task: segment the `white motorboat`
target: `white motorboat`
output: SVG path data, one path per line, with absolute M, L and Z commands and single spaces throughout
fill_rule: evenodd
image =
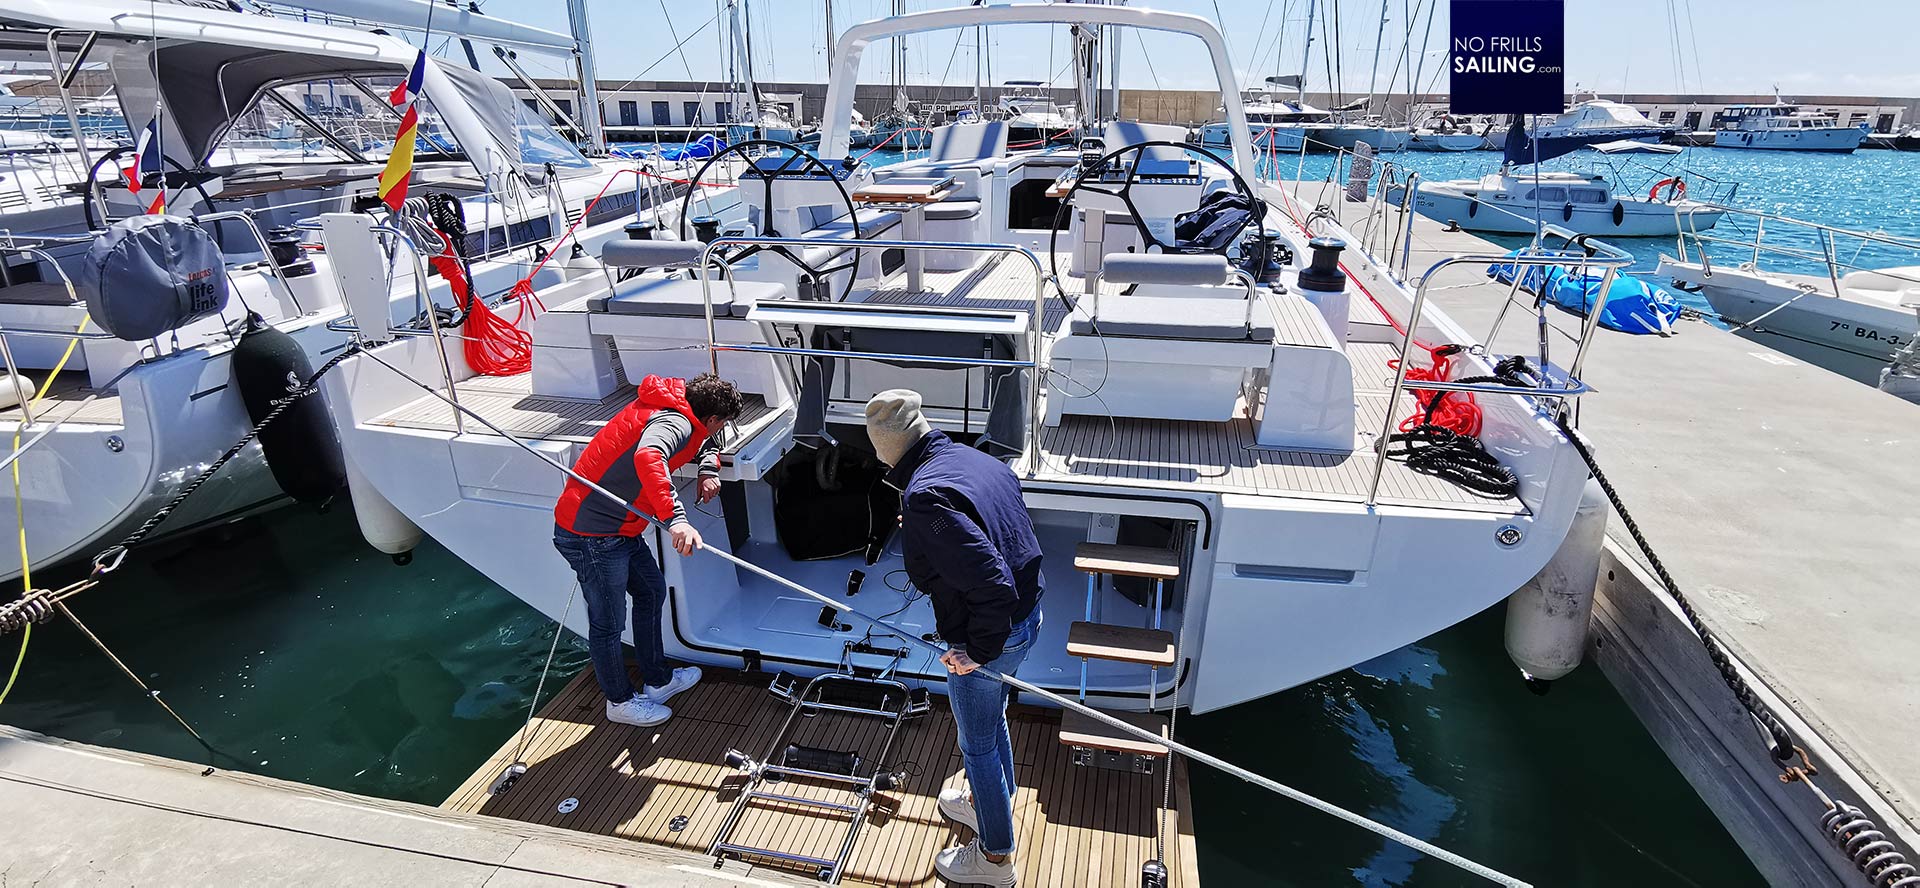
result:
M 1061 152 L 1008 150 L 1009 122 L 955 124 L 935 131 L 927 160 L 880 169 L 859 162 L 767 161 L 722 227 L 740 232 L 703 245 L 663 241 L 616 245 L 602 256 L 622 279 L 590 275 L 542 289 L 532 373 L 507 379 L 476 376 L 456 343 L 376 315 L 354 319 L 366 347 L 324 380 L 348 458 L 380 500 L 507 590 L 577 633 L 587 630 L 570 569 L 549 543 L 562 474 L 602 422 L 634 398 L 631 380 L 715 371 L 741 385 L 750 407 L 724 436 L 721 498 L 691 516 L 712 552 L 676 557 L 649 531 L 670 588 L 664 631 L 668 655 L 693 662 L 818 674 L 869 664 L 902 681 L 941 690 L 943 671 L 917 647 L 934 626 L 928 601 L 878 581 L 900 567 L 886 506 L 866 500 L 876 464 L 864 445 L 862 403 L 877 390 L 906 386 L 921 392 L 939 429 L 1004 457 L 1020 477 L 1046 551 L 1047 623 L 1020 673 L 1042 687 L 1115 709 L 1215 709 L 1285 689 L 1407 644 L 1491 606 L 1533 577 L 1560 550 L 1589 479 L 1545 401 L 1477 388 L 1486 447 L 1515 476 L 1514 496 L 1482 495 L 1380 455 L 1381 436 L 1416 408 L 1389 368 L 1406 342 L 1392 325 L 1422 309 L 1399 272 L 1330 238 L 1358 239 L 1323 218 L 1310 231 L 1284 213 L 1291 196 L 1233 172 L 1253 169 L 1254 146 L 1237 96 L 1228 103 L 1232 165 L 1196 161 L 1179 142 L 1184 129 L 1120 123 L 1105 128 L 1106 163 Z M 843 158 L 861 51 L 875 41 L 910 33 L 1041 23 L 1102 35 L 1140 27 L 1191 39 L 1223 84 L 1235 76 L 1220 32 L 1204 18 L 1119 5 L 1027 4 L 944 8 L 851 27 L 836 46 L 819 157 Z M 1291 259 L 1269 267 L 1228 228 L 1223 243 L 1175 242 L 1176 221 L 1219 190 L 1241 191 Z M 1070 653 L 1074 618 L 1157 647 L 1132 663 Z M 1076 570 L 1075 553 L 1107 546 L 1153 560 L 1165 584 Z M 833 600 L 888 618 L 849 630 L 800 589 L 833 589 Z M 1424 305 L 1419 335 L 1428 342 L 1474 342 L 1435 306 Z M 939 203 L 856 209 L 850 196 L 939 195 Z M 1482 375 L 1492 366 L 1469 351 L 1455 372 Z M 1155 241 L 1198 255 L 1147 253 Z M 1234 266 L 1278 273 L 1260 284 Z M 709 278 L 708 252 L 726 278 Z
M 1542 160 L 1562 155 L 1582 147 L 1599 143 L 1625 140 L 1659 142 L 1675 131 L 1676 127 L 1656 123 L 1631 106 L 1599 98 L 1590 94 L 1589 98 L 1579 101 L 1553 120 L 1528 130 L 1526 134 L 1531 143 L 1525 149 L 1528 158 L 1537 152 Z
M 1260 152 L 1296 153 L 1305 145 L 1307 125 L 1325 123 L 1330 113 L 1301 101 L 1277 100 L 1262 90 L 1250 89 L 1243 96 L 1243 109 L 1256 146 Z M 1212 148 L 1231 147 L 1231 127 L 1224 119 L 1205 124 L 1199 130 L 1199 140 L 1202 145 Z M 1224 115 L 1223 105 L 1219 110 Z
M 1420 215 L 1455 224 L 1466 230 L 1510 234 L 1532 234 L 1542 225 L 1557 225 L 1579 233 L 1618 237 L 1675 237 L 1681 230 L 1683 213 L 1702 231 L 1713 226 L 1722 215 L 1718 207 L 1674 196 L 1676 188 L 1662 184 L 1648 197 L 1618 194 L 1601 175 L 1566 172 L 1526 172 L 1504 166 L 1500 171 L 1474 179 L 1419 182 L 1413 206 Z M 1400 192 L 1389 191 L 1388 201 L 1399 201 Z
M 348 335 L 330 326 L 347 314 L 332 257 L 299 225 L 317 215 L 379 205 L 376 183 L 399 116 L 388 113 L 382 154 L 369 157 L 351 130 L 361 118 L 327 118 L 308 112 L 298 97 L 314 88 L 383 98 L 411 68 L 420 52 L 396 37 L 261 15 L 195 8 L 193 16 L 152 18 L 141 0 L 0 3 L 1 43 L 17 52 L 45 52 L 51 38 L 69 59 L 80 35 L 90 35 L 91 58 L 111 72 L 129 120 L 142 129 L 158 114 L 168 164 L 186 187 L 169 188 L 169 211 L 191 211 L 220 244 L 234 298 L 225 310 L 148 341 L 125 342 L 90 327 L 89 307 L 67 286 L 104 219 L 140 212 L 111 157 L 81 166 L 112 171 L 99 181 L 7 215 L 6 286 L 0 288 L 0 322 L 14 367 L 49 390 L 45 401 L 0 412 L 0 436 L 35 441 L 19 459 L 28 551 L 34 567 L 92 554 L 147 517 L 244 434 L 251 424 L 232 377 L 233 327 L 251 311 L 293 338 L 316 367 L 347 345 Z M 412 179 L 415 196 L 438 191 L 454 198 L 469 227 L 466 242 L 477 293 L 501 294 L 523 277 L 571 221 L 581 221 L 580 243 L 592 247 L 651 205 L 664 186 L 611 163 L 590 161 L 489 76 L 427 60 L 419 139 Z M 184 532 L 282 499 L 257 446 L 246 449 L 161 526 L 161 533 Z M 418 317 L 428 298 L 451 304 L 445 277 L 418 278 L 406 255 L 381 250 L 400 264 L 380 277 L 378 304 L 397 321 Z M 257 142 L 288 119 L 300 125 L 294 143 L 321 145 L 274 154 Z M 534 274 L 535 284 L 557 282 L 572 273 L 563 259 Z M 231 104 L 207 104 L 204 89 L 219 75 Z M 0 576 L 19 576 L 20 556 L 12 549 L 0 562 Z M 156 78 L 153 57 L 164 48 L 168 61 Z M 255 143 L 235 152 L 226 139 Z
M 1476 128 L 1472 119 L 1456 120 L 1448 114 L 1437 114 L 1412 130 L 1406 141 L 1406 150 L 1430 152 L 1457 152 L 1486 150 L 1494 147 L 1484 133 L 1491 130 L 1492 124 Z
M 1712 261 L 1690 228 L 1681 240 L 1681 256 L 1662 256 L 1655 273 L 1703 296 L 1736 331 L 1785 353 L 1849 377 L 1920 402 L 1920 392 L 1901 378 L 1902 368 L 1888 369 L 1906 353 L 1910 356 L 1920 332 L 1920 265 L 1868 268 L 1853 267 L 1840 259 L 1864 246 L 1897 250 L 1920 258 L 1920 243 L 1869 232 L 1853 231 L 1782 217 L 1727 211 L 1743 217 L 1743 228 L 1759 232 L 1749 255 L 1737 244 L 1724 244 L 1738 255 L 1804 262 L 1808 255 L 1801 237 L 1833 245 L 1825 275 L 1764 269 L 1752 261 L 1735 264 Z
M 1776 93 L 1774 103 L 1766 105 L 1733 105 L 1726 108 L 1718 118 L 1719 124 L 1714 136 L 1714 147 L 1765 150 L 1784 150 L 1835 153 L 1851 153 L 1861 145 L 1869 131 L 1866 127 L 1844 126 L 1832 117 L 1802 110 L 1799 106 L 1787 103 Z
M 1071 133 L 1078 125 L 1075 105 L 1059 103 L 1044 91 L 1045 85 L 1039 81 L 1016 81 L 1005 83 L 1006 89 L 996 103 L 997 117 L 1008 125 L 1009 144 L 1021 148 L 1044 146 Z

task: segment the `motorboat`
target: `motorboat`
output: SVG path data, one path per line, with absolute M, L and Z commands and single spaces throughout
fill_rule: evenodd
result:
M 1677 129 L 1673 126 L 1656 123 L 1631 106 L 1603 99 L 1596 96 L 1578 102 L 1552 120 L 1528 130 L 1528 155 L 1537 152 L 1543 159 L 1562 155 L 1592 144 L 1625 140 L 1653 142 L 1662 141 Z
M 1071 133 L 1078 125 L 1075 105 L 1059 103 L 1046 92 L 1042 81 L 1006 81 L 1005 89 L 996 103 L 997 117 L 1006 123 L 1011 146 L 1031 147 L 1049 144 Z
M 480 377 L 455 342 L 422 325 L 355 316 L 363 348 L 323 381 L 348 459 L 373 495 L 500 586 L 575 632 L 585 633 L 585 610 L 572 601 L 573 573 L 551 546 L 552 511 L 568 465 L 645 376 L 689 377 L 706 371 L 736 381 L 749 408 L 723 434 L 722 495 L 691 512 L 709 551 L 672 555 L 657 528 L 642 537 L 660 558 L 669 590 L 663 641 L 670 656 L 696 663 L 807 675 L 882 669 L 892 680 L 944 691 L 944 671 L 920 650 L 931 606 L 907 586 L 861 407 L 878 390 L 906 387 L 922 393 L 936 427 L 999 457 L 1018 475 L 1044 547 L 1048 618 L 1021 673 L 1047 692 L 1117 711 L 1222 708 L 1273 693 L 1395 649 L 1492 606 L 1534 576 L 1562 548 L 1588 475 L 1549 403 L 1573 394 L 1559 387 L 1534 397 L 1478 389 L 1485 446 L 1512 475 L 1511 496 L 1480 494 L 1382 455 L 1383 438 L 1419 407 L 1394 377 L 1392 360 L 1423 364 L 1394 325 L 1417 314 L 1422 340 L 1470 344 L 1473 338 L 1406 283 L 1403 270 L 1349 247 L 1362 239 L 1325 219 L 1288 215 L 1295 199 L 1272 182 L 1248 182 L 1256 145 L 1237 97 L 1229 99 L 1230 162 L 1189 153 L 1182 128 L 1118 121 L 1089 136 L 1079 153 L 1012 148 L 1015 121 L 954 124 L 934 129 L 927 158 L 880 168 L 859 160 L 766 159 L 709 241 L 606 242 L 600 256 L 610 271 L 541 287 L 532 372 L 512 378 Z M 1218 83 L 1233 83 L 1234 71 L 1218 28 L 1205 18 L 1112 4 L 977 5 L 896 15 L 847 29 L 836 46 L 817 158 L 847 157 L 849 111 L 863 50 L 875 41 L 919 33 L 1048 23 L 1102 35 L 1139 27 L 1189 39 L 1204 50 Z M 1107 626 L 1154 651 L 1127 663 L 1070 648 L 1085 630 Z M 1210 193 L 1233 192 L 1246 208 L 1219 229 L 1191 224 Z M 1464 351 L 1458 375 L 1487 374 L 1495 357 Z M 821 601 L 888 616 L 854 627 Z M 1158 564 L 1125 576 L 1101 552 Z
M 1751 255 L 1756 259 L 1803 265 L 1807 253 L 1798 235 L 1834 245 L 1825 273 L 1764 268 L 1757 261 L 1734 264 L 1713 261 L 1700 247 L 1705 244 L 1687 230 L 1679 257 L 1662 255 L 1655 275 L 1701 295 L 1740 335 L 1762 342 L 1780 351 L 1870 385 L 1876 385 L 1920 403 L 1920 394 L 1894 365 L 1905 355 L 1910 362 L 1916 337 L 1920 337 L 1920 265 L 1860 267 L 1841 261 L 1850 243 L 1920 255 L 1920 243 L 1871 232 L 1852 231 L 1784 217 L 1761 216 L 1745 211 L 1730 211 L 1756 233 Z
M 1715 147 L 1764 150 L 1784 150 L 1850 154 L 1861 145 L 1870 130 L 1864 126 L 1845 126 L 1830 116 L 1802 110 L 1799 106 L 1787 103 L 1777 93 L 1773 104 L 1762 105 L 1730 105 L 1720 113 L 1713 143 Z
M 1580 233 L 1619 237 L 1674 237 L 1681 232 L 1683 213 L 1703 231 L 1722 217 L 1718 207 L 1676 196 L 1671 185 L 1662 185 L 1653 197 L 1620 194 L 1602 175 L 1570 172 L 1535 172 L 1505 166 L 1499 171 L 1473 179 L 1418 182 L 1413 208 L 1419 214 L 1473 231 L 1507 234 L 1531 234 L 1544 225 L 1558 225 Z M 1389 190 L 1388 201 L 1397 203 L 1402 193 Z
M 1494 147 L 1485 134 L 1493 126 L 1489 124 L 1476 133 L 1473 120 L 1456 120 L 1448 114 L 1437 114 L 1409 132 L 1405 146 L 1407 150 L 1427 152 L 1458 152 L 1486 150 Z
M 1253 89 L 1243 95 L 1243 109 L 1256 144 L 1262 152 L 1298 152 L 1305 145 L 1307 125 L 1324 123 L 1330 118 L 1329 112 L 1300 101 L 1277 100 L 1262 90 Z M 1225 110 L 1223 105 L 1219 110 L 1224 118 L 1204 125 L 1199 129 L 1199 140 L 1202 145 L 1212 148 L 1231 147 L 1231 126 L 1224 119 Z
M 0 3 L 0 44 L 20 55 L 56 50 L 55 66 L 68 64 L 84 37 L 90 60 L 111 73 L 127 119 L 137 130 L 156 127 L 170 177 L 147 179 L 144 197 L 134 198 L 113 153 L 82 155 L 93 176 L 3 218 L 9 231 L 0 308 L 10 369 L 47 388 L 45 399 L 19 398 L 0 415 L 0 435 L 33 441 L 18 458 L 28 557 L 35 568 L 93 554 L 146 519 L 247 432 L 252 423 L 234 380 L 236 330 L 250 313 L 293 340 L 315 367 L 346 346 L 350 335 L 334 326 L 347 315 L 336 263 L 312 228 L 320 215 L 349 212 L 388 233 L 376 252 L 391 259 L 365 309 L 402 321 L 420 317 L 429 299 L 452 305 L 447 277 L 420 273 L 410 258 L 427 246 L 401 237 L 407 219 L 387 213 L 376 194 L 399 115 L 386 110 L 382 138 L 366 139 L 361 117 L 315 115 L 300 98 L 312 91 L 361 94 L 376 110 L 421 58 L 420 51 L 394 36 L 273 16 L 213 9 L 156 18 L 141 0 Z M 413 173 L 414 195 L 446 194 L 468 229 L 463 242 L 474 290 L 483 295 L 507 293 L 574 222 L 579 243 L 589 248 L 677 192 L 668 181 L 640 177 L 631 161 L 591 161 L 493 78 L 426 57 Z M 73 284 L 101 229 L 136 213 L 162 188 L 169 211 L 216 241 L 232 296 L 225 309 L 152 337 L 130 342 L 103 332 Z M 286 501 L 268 456 L 252 444 L 159 526 L 162 534 L 183 533 Z M 276 153 L 260 144 L 289 121 L 299 124 L 292 141 L 320 146 Z M 531 275 L 541 285 L 578 273 L 564 256 Z M 9 549 L 0 576 L 20 575 L 20 555 Z M 206 101 L 208 83 L 225 87 L 226 103 Z M 572 45 L 567 35 L 550 34 L 555 45 Z
M 1654 181 L 1646 196 L 1623 194 L 1601 174 L 1585 172 L 1541 171 L 1536 163 L 1557 157 L 1548 148 L 1565 154 L 1586 146 L 1570 139 L 1547 143 L 1527 133 L 1518 116 L 1510 122 L 1502 163 L 1496 171 L 1478 178 L 1419 182 L 1413 202 L 1414 212 L 1473 231 L 1509 234 L 1533 234 L 1548 226 L 1558 226 L 1580 234 L 1619 237 L 1674 237 L 1686 226 L 1702 232 L 1714 226 L 1724 214 L 1720 204 L 1689 199 L 1685 172 Z M 1386 188 L 1388 202 L 1398 203 L 1406 198 L 1403 184 Z M 1737 185 L 1722 196 L 1730 199 Z

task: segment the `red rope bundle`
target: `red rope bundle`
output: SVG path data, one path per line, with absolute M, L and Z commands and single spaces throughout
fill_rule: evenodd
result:
M 1481 429 L 1482 415 L 1473 395 L 1469 393 L 1445 392 L 1409 388 L 1420 409 L 1400 422 L 1399 428 L 1402 433 L 1428 423 L 1446 428 L 1459 434 L 1477 437 Z M 1429 346 L 1415 342 L 1429 352 L 1430 362 L 1428 366 L 1413 365 L 1406 368 L 1406 378 L 1410 383 L 1416 381 L 1446 381 L 1452 379 L 1453 356 L 1464 350 L 1458 345 Z M 1388 361 L 1390 368 L 1398 369 L 1399 359 Z
M 464 314 L 463 352 L 468 365 L 477 373 L 490 376 L 513 376 L 531 369 L 532 337 L 521 325 L 523 321 L 531 321 L 527 300 L 539 304 L 526 280 L 514 288 L 520 308 L 511 321 L 500 316 L 474 295 L 462 264 L 454 252 L 451 238 L 436 229 L 442 243 L 442 252 L 428 259 L 429 264 L 447 281 L 455 302 Z

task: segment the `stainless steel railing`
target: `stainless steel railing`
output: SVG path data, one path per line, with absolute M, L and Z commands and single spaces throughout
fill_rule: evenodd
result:
M 1920 277 L 1908 277 L 1854 264 L 1860 252 L 1869 244 L 1908 250 L 1920 257 L 1920 240 L 1896 237 L 1879 232 L 1858 231 L 1780 215 L 1716 204 L 1704 204 L 1679 210 L 1682 223 L 1676 242 L 1679 262 L 1691 262 L 1695 253 L 1704 272 L 1711 275 L 1713 264 L 1707 246 L 1718 245 L 1750 252 L 1749 265 L 1758 271 L 1763 255 L 1785 257 L 1815 263 L 1825 268 L 1834 296 L 1840 292 L 1840 278 L 1849 271 L 1870 270 L 1920 286 Z M 1753 220 L 1755 228 L 1751 241 L 1710 234 L 1717 226 L 1701 229 L 1698 216 L 1703 213 L 1713 216 L 1716 224 L 1728 216 Z M 1769 223 L 1773 224 L 1777 236 L 1782 226 L 1817 240 L 1820 252 L 1765 242 Z M 1852 259 L 1841 260 L 1839 238 L 1853 239 L 1859 246 Z
M 1386 413 L 1376 444 L 1377 453 L 1365 503 L 1370 509 L 1377 505 L 1388 445 L 1396 424 L 1395 410 L 1406 387 L 1409 359 L 1435 274 L 1453 265 L 1511 265 L 1516 288 L 1527 267 L 1594 266 L 1604 268 L 1600 289 L 1583 325 L 1574 358 L 1568 368 L 1564 383 L 1553 384 L 1542 341 L 1539 367 L 1541 375 L 1540 387 L 1520 387 L 1488 383 L 1459 383 L 1439 381 L 1420 381 L 1416 387 L 1425 391 L 1512 395 L 1561 404 L 1591 389 L 1580 379 L 1588 350 L 1618 271 L 1633 264 L 1634 256 L 1603 242 L 1570 238 L 1605 255 L 1571 256 L 1559 252 L 1536 255 L 1485 254 L 1452 256 L 1429 267 L 1416 287 L 1402 338 Z
M 723 351 L 761 353 L 839 359 L 910 360 L 916 362 L 982 367 L 990 366 L 1032 369 L 1033 375 L 1028 384 L 1028 413 L 1025 434 L 1027 451 L 1035 456 L 1028 463 L 1029 478 L 1037 469 L 1040 444 L 1041 366 L 1040 362 L 1045 326 L 1046 288 L 1049 277 L 1036 253 L 1020 245 L 896 240 L 851 240 L 836 238 L 799 238 L 726 235 L 707 243 L 699 267 L 710 358 L 714 371 L 718 373 L 718 354 Z M 1032 265 L 1035 275 L 1034 302 L 1027 333 L 1027 359 L 1013 360 L 876 353 L 751 344 L 731 344 L 718 342 L 711 290 L 713 278 L 705 271 L 716 264 L 729 287 L 733 282 L 726 262 L 715 262 L 717 250 L 726 245 L 851 248 L 857 250 L 941 250 L 1020 255 Z

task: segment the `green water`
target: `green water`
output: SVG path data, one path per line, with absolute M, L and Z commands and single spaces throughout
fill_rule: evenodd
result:
M 76 613 L 216 746 L 254 772 L 360 793 L 432 804 L 440 802 L 520 726 L 549 648 L 552 624 L 429 541 L 404 568 L 365 546 L 347 509 L 324 515 L 293 507 L 183 545 L 141 552 L 107 583 L 75 600 Z M 1597 671 L 1586 666 L 1543 699 L 1525 693 L 1500 644 L 1500 609 L 1356 669 L 1221 713 L 1181 719 L 1181 733 L 1198 746 L 1481 861 L 1548 885 L 1751 885 L 1759 881 L 1743 854 L 1681 779 Z M 1209 885 L 1466 885 L 1477 880 L 1245 784 L 1196 767 L 1193 786 L 1203 874 Z M 36 630 L 19 683 L 0 711 L 0 722 L 77 740 L 202 762 L 208 755 L 70 626 L 57 620 Z M 586 663 L 583 645 L 568 635 L 560 645 L 549 694 Z M 11 660 L 13 636 L 0 644 Z

